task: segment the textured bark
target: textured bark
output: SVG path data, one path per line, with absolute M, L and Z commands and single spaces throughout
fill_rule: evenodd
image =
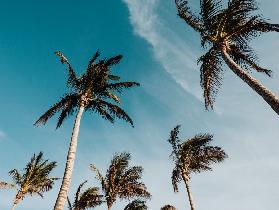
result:
M 223 58 L 232 71 L 246 83 L 256 92 L 266 101 L 275 112 L 279 115 L 279 98 L 268 89 L 264 86 L 257 80 L 254 78 L 244 70 L 237 64 L 234 61 L 227 52 L 226 47 L 225 45 L 222 49 L 222 54 Z
M 185 174 L 182 175 L 183 179 L 184 183 L 185 183 L 188 195 L 189 202 L 191 207 L 191 210 L 195 210 L 195 206 L 193 201 L 193 197 L 191 191 L 190 192 L 189 180 L 188 176 Z
M 77 142 L 80 124 L 81 118 L 84 110 L 84 106 L 81 106 L 78 113 L 77 114 L 74 126 L 73 128 L 71 140 L 68 152 L 66 164 L 63 178 L 61 186 L 59 192 L 54 208 L 54 210 L 63 210 L 64 207 L 67 200 L 68 193 L 70 185 L 72 175 L 73 171 L 74 163 L 77 147 Z

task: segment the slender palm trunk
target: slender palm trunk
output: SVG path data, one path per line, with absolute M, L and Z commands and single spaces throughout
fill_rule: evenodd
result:
M 264 86 L 257 80 L 247 73 L 237 64 L 234 61 L 227 52 L 226 47 L 225 45 L 222 49 L 222 54 L 223 58 L 232 71 L 246 83 L 256 92 L 266 101 L 275 112 L 279 115 L 279 98 L 268 89 Z
M 77 147 L 77 142 L 80 124 L 81 118 L 84 110 L 84 106 L 80 106 L 79 112 L 77 114 L 74 126 L 73 128 L 71 140 L 68 152 L 66 164 L 63 178 L 61 186 L 59 192 L 54 208 L 54 210 L 63 210 L 65 204 L 67 200 L 67 197 L 70 185 L 72 175 L 73 171 L 74 163 Z
M 193 201 L 193 197 L 191 192 L 190 190 L 189 179 L 187 175 L 186 174 L 182 174 L 183 179 L 186 186 L 187 191 L 188 195 L 189 202 L 191 207 L 191 210 L 195 210 L 195 206 Z
M 14 210 L 17 204 L 13 203 L 13 205 L 11 209 L 12 210 Z

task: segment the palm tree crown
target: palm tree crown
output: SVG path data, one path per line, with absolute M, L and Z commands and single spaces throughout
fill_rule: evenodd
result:
M 128 153 L 121 153 L 115 155 L 111 161 L 111 163 L 104 178 L 98 169 L 93 165 L 91 165 L 91 169 L 96 173 L 96 178 L 100 181 L 105 197 L 107 204 L 109 210 L 113 204 L 118 198 L 122 199 L 139 198 L 148 198 L 152 195 L 147 191 L 145 184 L 140 181 L 142 175 L 143 169 L 142 167 L 138 166 L 129 167 L 129 162 L 132 156 Z
M 51 172 L 56 166 L 56 162 L 49 162 L 48 160 L 44 160 L 43 158 L 43 154 L 41 151 L 38 155 L 34 154 L 30 161 L 31 162 L 28 162 L 24 170 L 23 174 L 22 174 L 16 169 L 11 170 L 9 173 L 11 176 L 15 185 L 18 186 L 18 191 L 15 198 L 14 203 L 14 205 L 17 205 L 27 194 L 31 195 L 31 196 L 35 194 L 41 196 L 39 197 L 43 197 L 43 193 L 52 189 L 55 180 L 59 179 L 57 178 L 50 178 L 49 175 Z
M 122 93 L 124 89 L 130 88 L 135 86 L 139 86 L 139 83 L 133 82 L 117 82 L 121 78 L 112 74 L 111 73 L 111 67 L 119 63 L 122 59 L 122 55 L 118 55 L 111 58 L 98 60 L 100 55 L 99 51 L 96 52 L 90 61 L 84 74 L 78 77 L 70 64 L 64 55 L 59 51 L 54 53 L 60 57 L 61 63 L 67 65 L 68 71 L 68 79 L 67 84 L 70 90 L 59 102 L 55 104 L 36 121 L 34 125 L 44 124 L 56 113 L 61 112 L 57 124 L 57 129 L 61 126 L 66 117 L 75 113 L 78 109 L 78 107 L 85 107 L 85 111 L 89 111 L 98 113 L 104 118 L 113 123 L 115 118 L 116 117 L 126 121 L 133 125 L 132 119 L 127 115 L 125 111 L 115 104 L 111 103 L 111 101 L 118 103 L 120 103 L 120 99 L 115 92 Z
M 175 210 L 177 209 L 173 206 L 168 204 L 164 206 L 160 209 L 163 210 Z
M 213 104 L 217 93 L 222 83 L 224 69 L 222 65 L 225 61 L 230 68 L 243 80 L 267 101 L 272 108 L 279 114 L 277 107 L 273 107 L 272 103 L 279 101 L 279 99 L 259 83 L 248 74 L 252 69 L 265 74 L 271 76 L 271 71 L 258 65 L 258 58 L 255 52 L 250 45 L 250 41 L 263 33 L 275 31 L 279 33 L 279 24 L 269 24 L 261 15 L 257 14 L 258 8 L 255 0 L 228 0 L 227 7 L 223 8 L 223 1 L 219 0 L 200 0 L 200 6 L 201 10 L 199 15 L 195 14 L 191 11 L 187 0 L 175 0 L 178 11 L 178 15 L 191 27 L 200 34 L 202 47 L 209 50 L 197 60 L 201 64 L 200 71 L 201 85 L 204 91 L 204 96 L 206 109 L 213 108 Z M 235 71 L 236 65 L 244 70 L 244 74 L 236 73 Z M 232 59 L 228 62 L 228 56 Z
M 124 210 L 147 210 L 148 208 L 145 201 L 137 199 L 135 200 L 134 200 L 125 206 Z
M 175 167 L 172 174 L 172 182 L 174 189 L 174 191 L 178 191 L 178 184 L 182 179 L 183 173 L 189 178 L 191 173 L 199 173 L 203 171 L 212 170 L 209 164 L 213 163 L 222 162 L 227 156 L 225 152 L 219 147 L 215 146 L 210 146 L 210 142 L 213 140 L 213 136 L 208 134 L 201 134 L 197 135 L 192 138 L 186 140 L 186 141 L 182 142 L 178 137 L 180 126 L 176 126 L 171 132 L 169 140 L 168 140 L 172 147 L 172 151 L 171 156 L 175 163 Z
M 81 190 L 84 185 L 87 181 L 86 181 L 79 185 L 79 186 L 76 193 L 74 202 L 72 205 L 71 203 L 69 199 L 68 198 L 69 210 L 84 210 L 96 207 L 97 206 L 102 204 L 103 202 L 102 197 L 103 199 L 103 196 L 99 194 L 99 188 L 93 187 L 91 187 L 87 189 L 83 192 L 81 192 Z

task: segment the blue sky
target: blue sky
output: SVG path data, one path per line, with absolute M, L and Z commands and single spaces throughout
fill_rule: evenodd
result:
M 44 151 L 46 157 L 59 163 L 52 176 L 62 177 L 68 144 L 74 119 L 70 117 L 59 130 L 55 130 L 56 119 L 51 120 L 46 126 L 36 128 L 31 124 L 67 90 L 65 85 L 66 71 L 53 52 L 59 49 L 65 54 L 77 72 L 81 73 L 85 68 L 92 54 L 99 48 L 106 57 L 118 54 L 124 54 L 123 62 L 114 69 L 125 80 L 133 80 L 141 83 L 141 87 L 130 91 L 123 98 L 123 106 L 135 121 L 135 129 L 118 120 L 113 126 L 96 115 L 85 114 L 81 124 L 78 150 L 71 190 L 71 198 L 79 183 L 87 179 L 91 185 L 97 185 L 93 174 L 89 169 L 89 164 L 94 163 L 104 172 L 114 152 L 131 151 L 134 164 L 142 165 L 145 169 L 143 178 L 153 196 L 148 203 L 150 209 L 157 209 L 168 203 L 180 209 L 189 209 L 187 198 L 183 184 L 179 193 L 173 194 L 170 178 L 172 164 L 168 157 L 170 150 L 167 140 L 170 131 L 176 124 L 182 124 L 181 137 L 190 137 L 196 133 L 207 132 L 214 134 L 216 144 L 224 147 L 230 157 L 222 164 L 215 166 L 213 171 L 192 176 L 191 183 L 194 199 L 199 210 L 248 210 L 276 209 L 278 194 L 279 154 L 277 150 L 279 143 L 278 117 L 259 96 L 228 70 L 225 75 L 224 84 L 215 103 L 215 111 L 205 112 L 203 103 L 196 60 L 201 53 L 198 36 L 178 18 L 172 1 L 146 0 L 88 1 L 50 1 L 46 3 L 31 1 L 1 2 L 0 15 L 1 28 L 0 37 L 0 51 L 1 55 L 0 68 L 1 102 L 0 135 L 0 178 L 9 182 L 7 172 L 12 168 L 22 168 L 34 152 Z M 272 69 L 275 73 L 272 79 L 256 74 L 254 75 L 278 95 L 279 76 L 277 69 L 278 34 L 270 34 L 257 39 L 254 45 L 260 56 L 262 64 Z M 27 197 L 16 209 L 38 209 L 45 210 L 52 208 L 59 186 L 58 182 L 54 189 L 46 194 L 44 199 Z M 279 22 L 278 3 L 270 0 L 261 2 L 262 13 L 273 22 Z M 10 208 L 15 191 L 0 191 L 0 209 Z M 113 209 L 121 209 L 127 203 L 123 201 L 116 204 Z

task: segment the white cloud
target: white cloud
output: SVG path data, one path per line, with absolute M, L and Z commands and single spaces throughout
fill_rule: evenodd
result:
M 155 56 L 164 68 L 174 79 L 177 83 L 181 85 L 183 89 L 184 89 L 201 101 L 201 89 L 198 84 L 199 84 L 199 76 L 196 70 L 197 68 L 196 61 L 197 55 L 194 55 L 187 45 L 186 46 L 185 40 L 183 40 L 176 34 L 170 30 L 168 25 L 163 22 L 156 12 L 157 7 L 160 1 L 156 0 L 144 0 L 140 1 L 136 0 L 123 0 L 127 5 L 129 10 L 130 16 L 130 21 L 133 26 L 135 33 L 147 41 L 151 45 L 153 52 Z

